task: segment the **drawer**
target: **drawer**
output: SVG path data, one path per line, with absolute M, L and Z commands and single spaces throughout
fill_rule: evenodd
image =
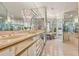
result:
M 31 43 L 29 42 L 31 42 L 33 41 L 29 39 L 29 40 L 24 41 L 17 44 L 15 47 L 16 48 L 15 53 L 16 55 L 22 51 L 24 49 Z
M 34 44 L 30 47 L 28 49 L 28 56 L 35 56 L 36 54 L 36 43 Z
M 40 42 L 40 41 L 39 39 L 36 43 L 36 46 L 38 46 Z
M 33 37 L 33 39 L 39 39 L 40 37 L 41 36 L 37 36 Z
M 36 52 L 37 52 L 37 55 L 41 55 L 40 54 L 42 50 L 42 46 L 39 46 L 39 47 Z
M 28 54 L 28 50 L 27 49 L 19 56 L 27 56 Z
M 14 47 L 10 47 L 2 50 L 0 50 L 0 56 L 14 56 L 15 54 L 15 48 Z

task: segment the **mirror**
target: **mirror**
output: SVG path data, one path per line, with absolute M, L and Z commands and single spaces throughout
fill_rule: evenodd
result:
M 78 11 L 76 10 L 71 10 L 73 11 L 65 12 L 64 15 L 64 31 L 67 32 L 78 32 L 78 20 L 77 22 L 78 18 Z
M 0 5 L 0 31 L 1 31 L 5 30 L 6 26 L 5 25 L 5 21 L 7 18 L 7 10 L 3 4 L 1 2 Z

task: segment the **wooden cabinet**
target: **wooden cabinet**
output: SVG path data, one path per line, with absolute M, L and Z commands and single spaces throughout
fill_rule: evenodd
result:
M 64 32 L 64 41 L 68 41 L 69 39 L 68 32 Z
M 32 41 L 33 40 L 30 39 L 23 41 L 15 45 L 15 53 L 16 55 L 26 48 Z
M 0 50 L 0 56 L 14 56 L 15 54 L 15 48 L 14 47 L 10 47 L 2 50 Z
M 12 46 L 2 50 L 0 50 L 0 56 L 14 56 L 20 53 L 20 52 L 24 50 L 25 51 L 20 54 L 20 56 L 36 56 L 36 55 L 39 56 L 41 51 L 42 51 L 42 48 L 43 48 L 43 40 L 40 39 L 36 41 L 34 44 L 33 44 L 31 46 L 26 49 L 27 46 L 29 46 L 34 41 L 29 39 L 29 40 L 26 40 Z M 26 50 L 25 49 L 26 49 Z
M 19 56 L 17 55 L 24 56 L 36 56 L 38 54 L 37 49 L 39 52 L 40 53 L 42 47 L 43 41 L 42 43 L 40 37 L 41 33 L 44 33 L 40 31 L 32 33 L 28 33 L 28 34 L 27 36 L 24 32 L 23 35 L 22 33 L 18 33 L 18 34 L 22 34 L 21 36 L 23 36 L 19 38 L 16 34 L 17 34 L 16 32 L 14 36 L 13 33 L 11 33 L 12 35 L 8 38 L 4 40 L 1 40 L 0 43 L 1 43 L 0 48 L 1 46 L 0 51 L 0 55 L 3 56 Z M 1 35 L 0 38 L 2 38 Z M 11 38 L 11 36 L 12 36 L 12 37 Z M 4 43 L 4 44 L 3 45 L 3 43 Z M 6 48 L 5 49 L 5 47 L 6 47 Z
M 43 44 L 43 40 L 39 39 L 36 43 L 36 55 L 39 56 L 42 50 L 44 42 Z
M 27 49 L 19 56 L 27 56 L 28 54 L 28 49 Z
M 42 50 L 44 42 L 43 44 L 43 40 L 40 39 L 36 41 L 32 46 L 28 48 L 28 56 L 39 56 Z
M 28 49 L 28 56 L 35 56 L 36 54 L 36 43 L 35 43 L 30 47 Z

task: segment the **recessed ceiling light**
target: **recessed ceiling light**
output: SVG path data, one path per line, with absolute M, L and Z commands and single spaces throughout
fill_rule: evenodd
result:
M 73 15 L 70 15 L 71 18 Z
M 78 18 L 76 18 L 74 19 L 75 23 L 78 23 Z
M 52 11 L 54 8 L 51 8 Z
M 0 17 L 1 20 L 3 17 Z

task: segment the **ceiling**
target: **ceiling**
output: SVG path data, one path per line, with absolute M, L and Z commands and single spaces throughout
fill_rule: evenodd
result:
M 38 9 L 40 14 L 43 16 L 44 16 L 44 7 L 48 8 L 47 9 L 47 14 L 49 18 L 56 16 L 56 14 L 62 13 L 68 11 L 72 10 L 76 10 L 78 7 L 77 6 L 77 2 L 3 2 L 3 4 L 7 9 L 10 14 L 16 17 L 22 17 L 21 11 L 22 9 L 35 8 L 40 8 Z

